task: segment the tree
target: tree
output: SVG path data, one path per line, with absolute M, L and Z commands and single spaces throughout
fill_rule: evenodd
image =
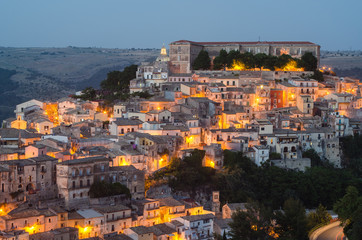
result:
M 275 69 L 276 64 L 277 66 L 278 57 L 269 55 L 268 56 L 265 60 L 264 63 L 264 68 L 268 69 L 272 71 L 276 70 Z
M 131 198 L 131 194 L 129 189 L 124 185 L 118 182 L 114 183 L 110 183 L 103 181 L 99 181 L 101 182 L 94 182 L 91 186 L 89 192 L 90 197 L 93 198 L 107 197 L 110 196 L 125 194 L 127 198 Z
M 96 96 L 96 90 L 92 87 L 88 87 L 83 90 L 81 95 L 80 96 L 81 99 L 86 100 L 95 100 Z
M 285 67 L 292 59 L 293 61 L 293 59 L 290 55 L 284 54 L 278 57 L 276 62 L 274 66 L 278 68 L 282 68 L 281 69 Z
M 361 176 L 362 174 L 362 143 L 362 135 L 356 134 L 353 136 L 348 136 L 340 138 L 340 142 L 344 156 L 342 164 L 349 169 L 357 176 Z
M 317 82 L 322 82 L 324 81 L 324 77 L 322 72 L 318 70 L 314 70 L 314 74 L 310 77 L 313 79 L 319 81 Z
M 346 194 L 339 200 L 335 204 L 333 209 L 337 213 L 340 220 L 344 226 L 344 232 L 346 236 L 347 236 L 349 240 L 359 240 L 362 233 L 362 198 L 359 194 L 357 188 L 350 186 L 346 189 Z
M 305 158 L 310 158 L 311 160 L 311 166 L 322 166 L 323 164 L 321 159 L 317 152 L 312 148 L 302 153 L 302 157 Z
M 206 70 L 210 69 L 211 61 L 208 52 L 202 49 L 194 61 L 193 66 L 192 66 L 194 70 Z
M 276 231 L 280 238 L 278 239 L 293 240 L 304 240 L 308 239 L 307 232 L 307 220 L 304 206 L 303 205 L 300 200 L 295 199 L 291 198 L 284 202 L 283 211 L 277 211 L 275 215 L 276 223 L 277 224 Z
M 272 152 L 270 152 L 269 157 L 270 160 L 274 160 L 281 159 L 282 158 L 280 153 Z
M 232 50 L 228 53 L 227 60 L 227 66 L 228 68 L 232 68 L 233 62 L 235 60 L 240 60 L 241 53 L 239 53 L 241 52 L 236 50 Z
M 308 230 L 310 230 L 316 226 L 321 224 L 325 224 L 329 223 L 332 218 L 325 207 L 321 204 L 319 204 L 319 205 L 315 212 L 310 212 L 307 216 L 307 224 Z
M 306 52 L 301 58 L 301 64 L 305 71 L 313 71 L 317 70 L 318 65 L 318 61 L 316 57 L 310 52 Z
M 213 62 L 214 66 L 213 68 L 216 70 L 224 69 L 224 71 L 228 63 L 228 52 L 227 54 L 226 50 L 222 49 L 223 50 L 220 50 L 219 56 L 216 57 Z
M 100 85 L 103 90 L 109 90 L 120 93 L 125 94 L 129 93 L 129 90 L 130 80 L 134 79 L 136 75 L 136 73 L 138 66 L 136 65 L 132 65 L 125 67 L 123 71 L 112 71 L 107 74 L 107 79 L 103 80 Z
M 265 63 L 268 58 L 268 57 L 269 56 L 264 53 L 259 53 L 255 55 L 254 58 L 255 62 L 255 66 L 256 68 L 260 68 L 261 69 L 263 67 L 265 67 Z
M 240 58 L 241 62 L 244 63 L 245 67 L 248 69 L 256 68 L 255 67 L 255 61 L 254 56 L 253 54 L 249 52 L 246 52 L 242 54 L 241 53 Z
M 267 208 L 261 204 L 257 202 L 248 202 L 245 206 L 247 211 L 238 211 L 232 215 L 232 221 L 233 222 L 229 223 L 231 229 L 229 233 L 232 240 L 263 240 L 274 239 L 274 232 L 272 222 L 272 213 L 271 209 Z

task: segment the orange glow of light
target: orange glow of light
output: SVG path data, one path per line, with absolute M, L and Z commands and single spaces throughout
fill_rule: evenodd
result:
M 36 229 L 38 225 L 36 222 L 35 224 L 34 224 L 30 227 L 24 227 L 24 231 L 28 232 L 30 234 L 35 234 L 36 233 Z
M 6 214 L 10 211 L 5 207 L 7 206 L 2 206 L 0 209 L 0 216 L 8 215 Z
M 45 112 L 43 113 L 48 116 L 50 123 L 51 121 L 54 125 L 55 126 L 59 125 L 58 116 L 59 118 L 58 109 L 58 104 L 56 103 L 46 103 L 44 107 Z
M 289 55 L 290 51 L 291 50 L 283 48 L 281 49 L 280 50 L 280 55 L 286 54 L 284 55 Z
M 231 70 L 237 70 L 241 71 L 243 70 L 247 70 L 247 67 L 246 69 L 245 64 L 239 61 L 236 61 L 234 58 Z
M 215 163 L 212 161 L 210 161 L 210 167 L 213 168 L 215 167 Z
M 261 85 L 260 88 L 263 89 L 263 85 Z
M 193 141 L 193 136 L 190 136 L 185 138 L 187 144 L 188 143 L 192 143 Z
M 80 236 L 79 235 L 79 239 L 87 238 L 87 236 L 85 234 L 90 232 L 91 230 L 91 226 L 86 226 L 84 227 L 78 226 L 75 227 L 78 228 L 79 234 Z M 83 236 L 81 237 L 80 237 L 81 235 Z
M 208 167 L 215 168 L 215 162 L 209 157 L 205 157 L 205 166 Z
M 297 66 L 297 62 L 295 60 L 291 60 L 282 68 L 276 68 L 275 71 L 304 71 L 304 68 L 298 68 Z
M 120 159 L 122 160 L 119 164 L 119 166 L 126 166 L 130 165 L 124 158 Z
M 161 108 L 159 107 L 157 107 L 157 110 L 161 110 Z

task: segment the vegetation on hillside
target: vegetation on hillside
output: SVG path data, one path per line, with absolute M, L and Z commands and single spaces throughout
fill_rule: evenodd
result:
M 124 194 L 127 198 L 131 198 L 130 190 L 124 185 L 118 182 L 114 183 L 109 183 L 105 181 L 101 181 L 99 182 L 95 182 L 91 185 L 89 193 L 90 198 L 98 198 Z
M 347 236 L 349 240 L 360 240 L 362 235 L 362 197 L 359 193 L 358 189 L 354 187 L 348 187 L 346 190 L 346 194 L 334 204 L 334 211 L 336 212 L 344 227 L 344 232 L 346 236 Z
M 11 70 L 0 68 L 0 94 L 2 94 L 5 92 L 14 90 L 18 87 L 18 83 L 15 82 L 11 80 L 11 77 L 16 74 L 16 72 L 15 70 Z
M 123 71 L 112 71 L 107 74 L 107 78 L 100 83 L 100 90 L 97 90 L 92 87 L 87 87 L 82 91 L 82 95 L 78 96 L 73 96 L 80 98 L 84 100 L 105 100 L 105 103 L 112 104 L 116 100 L 127 100 L 130 96 L 129 91 L 130 81 L 135 78 L 137 69 L 137 65 L 132 65 L 125 67 Z M 144 93 L 145 97 L 149 97 L 149 93 Z
M 301 59 L 297 58 L 292 58 L 290 55 L 284 54 L 278 57 L 276 56 L 268 55 L 264 53 L 253 54 L 248 52 L 240 53 L 239 51 L 233 50 L 228 53 L 224 50 L 221 50 L 218 56 L 214 58 L 213 65 L 213 70 L 219 70 L 229 68 L 229 69 L 244 70 L 259 68 L 260 69 L 268 69 L 273 71 L 276 70 L 284 69 L 288 70 L 290 67 L 290 70 L 300 69 L 304 69 L 306 71 L 315 71 L 316 75 L 318 65 L 316 56 L 315 58 L 312 53 L 308 52 L 303 55 Z
M 342 162 L 343 166 L 349 169 L 357 176 L 362 176 L 362 135 L 357 134 L 353 136 L 348 136 L 340 138 L 340 143 L 343 150 L 343 160 Z
M 196 149 L 192 151 L 191 155 L 186 157 L 182 160 L 178 158 L 173 158 L 168 166 L 154 173 L 147 181 L 154 184 L 167 182 L 173 190 L 178 191 L 186 191 L 191 193 L 195 193 L 195 191 L 201 187 L 210 186 L 210 183 L 212 183 L 212 179 L 215 175 L 215 169 L 208 167 L 202 167 L 202 160 L 205 155 L 205 151 Z
M 190 156 L 183 159 L 173 159 L 171 164 L 166 168 L 155 173 L 148 179 L 153 183 L 157 182 L 168 183 L 173 190 L 193 192 L 208 188 L 219 190 L 222 203 L 231 202 L 246 202 L 250 199 L 253 199 L 248 211 L 238 213 L 231 225 L 233 229 L 231 235 L 233 239 L 273 239 L 276 235 L 281 239 L 306 239 L 308 231 L 318 225 L 329 223 L 331 218 L 326 209 L 334 209 L 344 217 L 349 228 L 344 231 L 351 231 L 350 237 L 362 226 L 361 212 L 362 208 L 359 202 L 358 191 L 362 191 L 362 181 L 358 172 L 361 166 L 359 161 L 354 162 L 356 169 L 337 169 L 322 161 L 313 149 L 305 152 L 302 156 L 312 158 L 312 167 L 303 172 L 283 169 L 275 167 L 268 162 L 259 167 L 240 152 L 224 150 L 224 168 L 220 172 L 208 167 L 202 167 L 202 160 L 205 152 L 195 149 Z M 354 156 L 361 156 L 360 136 L 341 138 L 343 151 L 349 160 Z M 306 215 L 304 207 L 311 208 L 317 208 L 316 212 Z M 349 196 L 339 200 L 344 194 L 346 188 L 356 190 L 348 192 Z M 350 203 L 358 202 L 345 210 L 348 198 Z M 271 213 L 271 209 L 282 209 L 284 210 Z M 271 224 L 274 220 L 276 225 Z

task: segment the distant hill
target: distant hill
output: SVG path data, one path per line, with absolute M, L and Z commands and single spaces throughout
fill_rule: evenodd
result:
M 92 48 L 66 47 L 68 48 L 8 48 L 0 47 L 0 122 L 9 117 L 14 117 L 14 113 L 15 105 L 27 100 L 34 98 L 40 100 L 56 100 L 60 98 L 74 93 L 88 86 L 98 87 L 100 82 L 106 78 L 106 74 L 110 71 L 117 70 L 121 70 L 126 66 L 133 64 L 139 64 L 145 61 L 152 61 L 159 55 L 159 49 L 114 49 Z
M 321 51 L 321 66 L 331 67 L 336 74 L 341 77 L 345 77 L 346 76 L 356 78 L 362 81 L 362 51 Z

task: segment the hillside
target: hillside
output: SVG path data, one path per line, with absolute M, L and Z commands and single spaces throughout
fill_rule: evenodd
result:
M 133 64 L 139 64 L 144 61 L 153 61 L 159 54 L 159 49 L 119 49 L 85 48 L 72 47 L 62 48 L 8 48 L 0 47 L 0 121 L 6 118 L 15 116 L 13 112 L 16 104 L 34 98 L 41 100 L 55 100 L 73 93 L 88 86 L 98 87 L 100 82 L 105 79 L 108 72 L 114 70 L 121 70 L 126 66 Z
M 362 51 L 321 51 L 321 67 L 325 66 L 325 67 L 329 68 L 330 66 L 337 75 L 342 77 L 347 76 L 355 78 L 362 80 Z

